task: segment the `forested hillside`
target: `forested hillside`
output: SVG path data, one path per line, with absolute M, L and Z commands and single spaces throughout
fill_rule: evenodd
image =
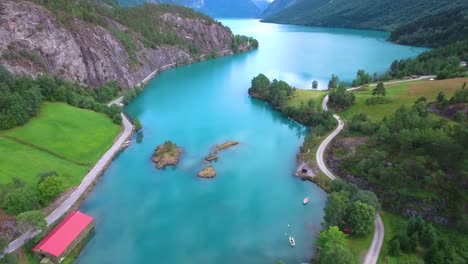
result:
M 431 47 L 439 47 L 453 43 L 468 38 L 468 9 L 455 9 L 446 11 L 433 15 L 422 18 L 418 20 L 401 26 L 392 32 L 389 40 L 393 42 L 401 44 L 422 46 Z
M 139 5 L 145 3 L 163 3 L 180 5 L 191 8 L 204 13 L 213 17 L 257 17 L 261 14 L 261 9 L 251 0 L 116 0 L 121 4 L 126 6 L 130 6 Z
M 403 24 L 415 21 L 423 17 L 433 15 L 443 11 L 455 9 L 466 9 L 468 6 L 468 1 L 462 0 L 414 0 L 410 1 L 394 0 L 377 0 L 373 1 L 363 0 L 356 0 L 352 1 L 342 0 L 299 0 L 294 4 L 288 7 L 292 0 L 276 0 L 274 5 L 283 5 L 287 7 L 276 14 L 269 14 L 267 9 L 265 12 L 268 16 L 263 21 L 278 23 L 307 25 L 312 26 L 343 27 L 354 28 L 375 29 L 391 31 Z
M 208 17 L 191 9 L 176 5 L 148 4 L 129 8 L 117 6 L 113 0 L 31 0 L 27 1 L 3 0 L 0 4 L 0 38 L 0 64 L 14 75 L 29 75 L 36 76 L 43 73 L 82 83 L 91 87 L 98 87 L 110 81 L 117 81 L 121 86 L 132 87 L 159 67 L 178 65 L 216 56 L 224 55 L 248 49 L 252 42 L 247 38 L 239 37 L 235 38 L 230 29 Z

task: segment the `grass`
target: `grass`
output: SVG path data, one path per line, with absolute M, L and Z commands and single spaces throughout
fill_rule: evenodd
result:
M 301 103 L 307 104 L 310 99 L 314 99 L 315 100 L 317 104 L 322 104 L 321 103 L 323 99 L 328 93 L 328 91 L 310 90 L 308 90 L 296 89 L 293 94 L 291 98 L 288 100 L 287 105 L 290 106 L 295 106 L 297 107 L 301 105 Z
M 348 248 L 349 248 L 355 257 L 356 260 L 360 263 L 361 263 L 361 258 L 362 260 L 365 255 L 365 254 L 370 247 L 373 237 L 373 235 L 374 231 L 372 230 L 369 234 L 363 237 L 355 237 L 349 236 L 347 239 Z
M 44 103 L 38 116 L 23 126 L 17 127 L 0 133 L 0 135 L 4 135 L 28 142 L 39 147 L 47 149 L 77 162 L 91 164 L 95 163 L 112 144 L 116 136 L 119 132 L 120 128 L 116 125 L 107 116 L 91 111 L 81 109 L 60 103 Z
M 13 177 L 18 177 L 24 180 L 27 184 L 32 186 L 36 184 L 39 178 L 37 175 L 42 172 L 55 171 L 59 174 L 63 182 L 64 189 L 78 185 L 85 174 L 110 147 L 121 129 L 103 114 L 81 109 L 60 103 L 45 103 L 41 109 L 39 115 L 23 126 L 0 132 L 0 180 L 0 184 L 10 182 Z
M 339 114 L 346 120 L 349 120 L 356 114 L 363 112 L 367 114 L 372 120 L 380 120 L 387 115 L 393 113 L 402 105 L 409 107 L 411 107 L 417 99 L 423 96 L 426 97 L 429 102 L 435 101 L 437 96 L 440 91 L 444 92 L 447 98 L 453 96 L 454 92 L 462 86 L 464 82 L 468 82 L 468 78 L 456 78 L 452 79 L 431 81 L 429 80 L 425 80 L 406 82 L 388 85 L 386 85 L 386 96 L 391 102 L 386 104 L 370 105 L 366 105 L 366 100 L 372 96 L 372 89 L 375 87 L 367 87 L 353 92 L 356 97 L 356 101 L 354 105 Z

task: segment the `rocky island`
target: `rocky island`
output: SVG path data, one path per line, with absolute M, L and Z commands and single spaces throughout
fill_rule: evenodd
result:
M 216 175 L 216 171 L 215 171 L 213 166 L 210 165 L 210 166 L 205 167 L 204 169 L 199 172 L 198 172 L 197 176 L 203 178 L 214 178 Z
M 183 150 L 174 143 L 170 141 L 166 141 L 164 144 L 160 145 L 156 148 L 154 153 L 151 159 L 156 165 L 158 169 L 161 169 L 167 166 L 171 165 L 175 165 L 179 162 L 181 154 L 182 154 Z

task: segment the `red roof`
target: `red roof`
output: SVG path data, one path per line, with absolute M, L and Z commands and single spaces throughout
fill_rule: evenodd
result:
M 37 251 L 39 250 L 50 254 L 54 256 L 60 256 L 81 233 L 93 220 L 93 217 L 77 211 L 71 213 L 58 225 L 39 243 L 33 248 L 33 251 Z

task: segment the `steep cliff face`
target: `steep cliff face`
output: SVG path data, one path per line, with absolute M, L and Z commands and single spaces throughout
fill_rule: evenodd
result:
M 167 13 L 160 16 L 159 21 L 163 27 L 196 48 L 196 52 L 190 50 L 187 46 L 162 44 L 149 47 L 143 44 L 137 34 L 112 19 L 105 18 L 106 23 L 110 27 L 103 27 L 71 17 L 65 26 L 53 13 L 43 7 L 28 1 L 14 0 L 1 0 L 0 5 L 0 63 L 15 75 L 30 75 L 35 76 L 41 73 L 45 73 L 86 84 L 91 87 L 96 87 L 112 80 L 117 80 L 122 86 L 132 87 L 157 68 L 171 64 L 185 62 L 195 57 L 214 52 L 221 52 L 230 53 L 233 41 L 233 36 L 230 30 L 217 23 L 198 18 L 190 18 L 177 14 Z M 117 38 L 111 29 L 118 30 L 131 38 L 133 49 L 131 53 L 122 39 Z

